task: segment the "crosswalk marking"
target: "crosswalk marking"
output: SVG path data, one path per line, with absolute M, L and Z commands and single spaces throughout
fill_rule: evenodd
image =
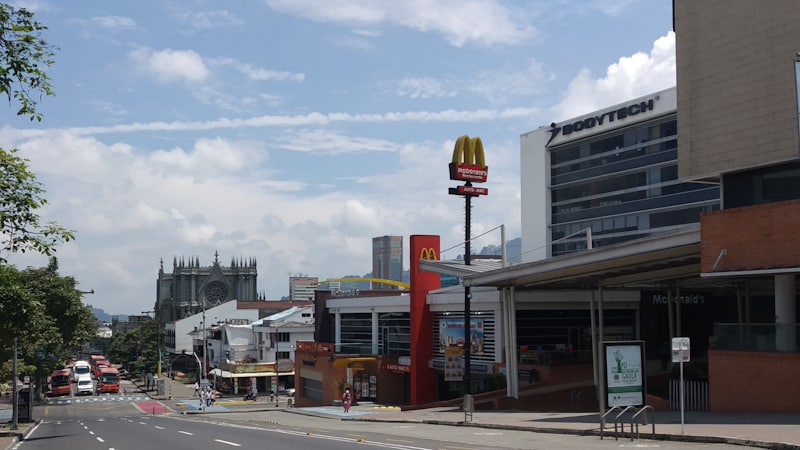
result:
M 134 401 L 148 401 L 151 399 L 146 396 L 105 396 L 101 397 L 92 397 L 68 399 L 53 399 L 49 400 L 48 404 L 53 405 L 63 405 L 85 403 L 107 402 Z

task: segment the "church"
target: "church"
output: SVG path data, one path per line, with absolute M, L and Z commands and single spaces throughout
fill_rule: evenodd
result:
M 161 260 L 157 283 L 157 297 L 155 306 L 157 320 L 161 324 L 173 322 L 201 312 L 205 309 L 213 307 L 232 300 L 253 301 L 259 300 L 257 292 L 257 264 L 255 258 L 232 259 L 229 266 L 220 265 L 219 253 L 215 251 L 213 265 L 201 267 L 199 257 L 191 258 L 187 261 L 181 258 L 174 257 L 172 273 L 165 273 L 163 259 Z

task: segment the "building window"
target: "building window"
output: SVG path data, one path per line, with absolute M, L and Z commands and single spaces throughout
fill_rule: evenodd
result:
M 286 359 L 290 359 L 290 352 L 282 351 L 278 352 L 276 352 L 276 360 Z
M 341 352 L 355 354 L 372 354 L 372 326 L 371 313 L 351 313 L 351 314 L 341 314 Z

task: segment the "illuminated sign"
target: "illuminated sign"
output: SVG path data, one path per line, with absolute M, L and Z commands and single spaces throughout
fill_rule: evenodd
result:
M 458 138 L 455 144 L 452 156 L 452 161 L 449 165 L 450 180 L 465 181 L 465 185 L 447 189 L 450 195 L 458 195 L 468 197 L 474 197 L 488 194 L 488 189 L 484 188 L 473 187 L 471 183 L 483 183 L 487 181 L 488 171 L 488 167 L 485 160 L 485 155 L 481 139 L 478 137 L 471 138 L 465 135 Z
M 482 183 L 486 182 L 488 173 L 482 141 L 479 137 L 471 138 L 467 136 L 462 136 L 458 138 L 454 147 L 452 161 L 449 165 L 450 175 L 451 180 Z
M 471 185 L 465 185 L 463 186 L 459 186 L 455 188 L 449 188 L 448 192 L 452 195 L 466 195 L 473 196 L 488 195 L 488 189 L 486 188 L 470 186 Z
M 422 260 L 426 260 L 433 261 L 437 260 L 437 257 L 436 250 L 432 248 L 423 248 L 420 253 L 420 255 L 419 259 Z

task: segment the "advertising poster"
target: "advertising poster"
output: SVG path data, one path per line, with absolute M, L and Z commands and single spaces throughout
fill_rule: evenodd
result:
M 445 357 L 444 376 L 444 381 L 463 381 L 463 373 L 462 362 L 463 350 L 461 347 L 453 346 L 445 349 L 444 352 Z
M 631 342 L 604 342 L 605 353 L 607 407 L 641 406 L 645 404 L 645 381 L 643 345 L 643 341 L 635 341 Z
M 439 336 L 440 342 L 440 351 L 445 352 L 449 347 L 454 346 L 463 348 L 464 334 L 464 320 L 460 319 L 441 319 L 440 324 Z M 484 320 L 473 320 L 471 322 L 470 343 L 471 341 L 470 355 L 484 355 Z

